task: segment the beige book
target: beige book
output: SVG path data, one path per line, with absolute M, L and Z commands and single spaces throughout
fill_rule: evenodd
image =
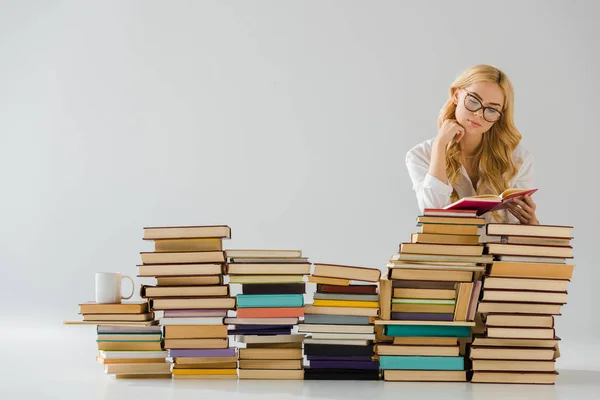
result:
M 314 270 L 313 274 L 317 276 L 352 280 L 372 282 L 378 282 L 381 276 L 381 271 L 377 268 L 372 268 L 352 266 L 328 264 L 318 264 L 314 263 Z
M 446 224 L 467 225 L 484 226 L 486 223 L 485 219 L 480 217 L 459 217 L 427 216 L 418 216 L 417 221 L 417 225 L 424 224 Z
M 143 264 L 180 264 L 203 263 L 224 263 L 226 260 L 224 251 L 193 251 L 191 252 L 168 252 L 164 253 L 148 252 L 141 252 L 140 254 Z
M 160 341 L 155 341 L 153 342 L 97 342 L 97 349 L 107 351 L 161 351 L 162 349 Z
M 239 359 L 252 359 L 275 360 L 298 359 L 303 359 L 302 349 L 295 349 L 277 348 L 273 349 L 267 348 L 239 348 Z
M 227 273 L 230 275 L 306 275 L 310 274 L 311 267 L 311 263 L 263 263 L 265 264 L 257 263 L 229 263 L 227 269 Z
M 555 384 L 557 373 L 555 372 L 545 373 L 523 372 L 493 372 L 475 371 L 471 380 L 474 383 L 504 383 L 527 384 Z
M 140 296 L 143 298 L 170 297 L 200 297 L 213 296 L 211 297 L 225 296 L 229 296 L 229 285 L 205 286 L 178 286 L 166 287 L 142 285 L 140 291 Z
M 452 357 L 459 356 L 459 345 L 447 346 L 425 346 L 411 345 L 407 346 L 399 345 L 382 345 L 378 344 L 376 350 L 377 355 L 394 356 L 447 356 Z
M 555 349 L 535 348 L 511 348 L 489 347 L 481 347 L 473 345 L 471 349 L 471 359 L 492 359 L 515 360 L 553 360 L 555 355 Z
M 406 345 L 414 346 L 412 345 L 423 346 L 453 346 L 457 344 L 457 338 L 449 337 L 393 337 L 393 345 Z
M 239 369 L 239 379 L 250 379 L 273 380 L 304 380 L 304 370 L 275 370 L 267 369 L 263 370 L 259 369 Z
M 156 277 L 157 284 L 159 287 L 170 286 L 189 286 L 193 285 L 196 286 L 201 285 L 199 286 L 219 285 L 223 284 L 223 280 L 222 276 L 213 275 L 211 276 L 172 276 Z
M 213 363 L 191 364 L 173 364 L 173 370 L 190 369 L 226 369 L 230 370 L 233 369 L 237 369 L 238 364 L 237 360 L 233 362 L 219 362 Z
M 411 233 L 411 243 L 434 244 L 445 244 L 468 245 L 475 245 L 479 244 L 479 235 L 468 235 L 446 234 L 437 234 L 415 233 Z
M 391 268 L 389 279 L 408 280 L 442 281 L 466 282 L 471 281 L 473 277 L 473 272 L 469 271 L 457 271 L 435 270 L 403 269 L 405 268 Z
M 370 340 L 352 339 L 313 339 L 309 338 L 304 341 L 305 344 L 313 344 L 336 345 L 360 346 L 366 346 L 372 343 Z
M 147 313 L 139 314 L 86 314 L 82 317 L 84 321 L 97 321 L 106 322 L 110 321 L 129 322 L 138 322 L 149 321 L 153 320 L 155 315 L 152 311 Z
M 523 236 L 544 237 L 567 238 L 572 238 L 572 233 L 573 227 L 569 226 L 537 225 L 510 224 L 490 223 L 485 226 L 485 229 L 482 228 L 485 233 L 490 236 L 496 235 L 503 236 Z
M 347 307 L 324 307 L 309 305 L 305 305 L 304 310 L 306 315 L 307 314 L 338 315 L 365 316 L 378 316 L 378 308 L 369 308 Z
M 246 348 L 264 348 L 277 349 L 275 348 L 284 349 L 282 348 L 289 349 L 302 349 L 303 343 L 304 342 L 290 342 L 286 343 L 246 343 Z
M 553 339 L 555 336 L 555 332 L 553 328 L 524 328 L 516 327 L 518 328 L 508 327 L 492 327 L 488 326 L 487 331 L 488 337 L 503 338 L 511 338 L 534 339 Z
M 537 314 L 556 315 L 560 315 L 560 311 L 562 306 L 561 304 L 551 304 L 529 303 L 520 303 L 498 302 L 480 301 L 478 308 L 479 313 L 503 313 L 510 314 L 514 313 L 519 314 Z
M 136 373 L 134 374 L 128 373 L 130 374 L 116 374 L 114 375 L 115 379 L 171 379 L 171 373 L 165 374 Z
M 543 372 L 551 372 L 555 371 L 555 361 L 527 361 L 505 360 L 473 360 L 472 369 L 476 371 L 520 371 Z
M 342 286 L 349 286 L 350 284 L 350 280 L 348 279 L 333 278 L 311 275 L 308 278 L 308 282 L 318 284 L 324 284 Z
M 531 262 L 518 262 L 496 261 L 491 264 L 489 275 L 493 276 L 510 277 L 560 279 L 571 279 L 574 267 L 574 264 L 537 263 Z
M 170 277 L 189 276 L 212 275 L 219 275 L 223 273 L 223 265 L 221 264 L 209 263 L 211 264 L 171 264 L 149 265 L 138 265 L 138 277 Z
M 170 339 L 166 338 L 163 342 L 164 342 L 164 348 L 169 349 L 218 349 L 227 348 L 229 343 L 228 338 L 217 338 L 195 339 Z
M 385 381 L 432 382 L 466 382 L 466 371 L 436 371 L 414 370 L 385 370 L 383 373 L 383 377 Z
M 554 317 L 550 315 L 549 316 L 543 315 L 533 315 L 491 314 L 486 317 L 486 326 L 508 327 L 506 326 L 515 327 L 546 328 L 554 328 Z
M 427 289 L 405 288 L 393 288 L 393 297 L 396 298 L 428 299 L 456 299 L 456 290 L 444 289 Z
M 298 332 L 305 332 L 309 333 L 313 332 L 330 333 L 374 333 L 374 326 L 370 325 L 341 325 L 309 324 L 305 324 L 303 323 L 298 325 Z
M 479 244 L 473 245 L 463 245 L 441 244 L 417 243 L 401 243 L 400 248 L 400 253 L 422 254 L 431 255 L 450 255 L 473 256 L 479 256 L 483 254 L 484 246 Z
M 340 333 L 330 333 L 318 332 L 314 332 L 311 335 L 311 339 L 333 340 L 347 340 L 345 339 L 354 340 L 375 340 L 375 333 L 346 333 L 348 332 Z
M 164 327 L 164 339 L 190 339 L 213 338 L 222 338 L 227 337 L 228 332 L 227 325 L 168 325 Z
M 181 226 L 159 227 L 144 227 L 143 232 L 143 239 L 146 240 L 169 239 L 198 238 L 231 238 L 231 227 L 224 225 L 219 225 L 217 226 Z
M 567 300 L 567 293 L 553 292 L 518 291 L 498 290 L 484 290 L 482 300 L 489 301 L 501 301 L 518 302 L 541 303 L 566 304 Z
M 475 337 L 473 340 L 473 345 L 476 346 L 499 347 L 519 347 L 542 348 L 547 348 L 554 349 L 558 344 L 558 338 L 548 340 L 544 339 L 524 339 L 502 338 Z
M 155 248 L 154 249 L 155 252 L 174 252 L 197 251 L 222 251 L 222 239 L 216 238 L 201 238 L 199 239 L 159 239 L 154 241 Z
M 427 234 L 440 234 L 463 235 L 478 235 L 478 225 L 465 225 L 447 224 L 443 224 L 423 223 L 420 227 L 420 233 Z
M 248 283 L 300 283 L 304 281 L 303 275 L 238 275 L 229 275 L 229 283 L 241 283 L 239 284 Z
M 512 278 L 494 277 L 490 276 L 485 278 L 483 285 L 484 290 L 489 289 L 521 290 L 541 291 L 552 292 L 566 292 L 567 286 L 570 280 L 542 279 L 518 278 Z
M 181 365 L 188 365 L 192 366 L 194 365 L 200 368 L 205 368 L 204 364 L 227 363 L 235 363 L 239 359 L 237 355 L 233 357 L 177 357 L 173 358 L 174 363 Z
M 302 257 L 302 250 L 272 250 L 250 249 L 226 249 L 226 256 L 229 258 L 294 258 L 298 258 Z
M 391 302 L 393 290 L 392 281 L 385 278 L 380 280 L 379 295 L 379 299 L 380 319 L 385 320 L 391 320 Z
M 455 305 L 447 305 L 425 304 L 391 304 L 392 312 L 422 313 L 453 313 L 455 309 Z
M 233 380 L 237 380 L 238 378 L 237 374 L 234 374 L 230 375 L 173 375 L 173 379 L 182 380 Z
M 303 368 L 303 360 L 254 360 L 248 359 L 250 360 L 239 360 L 239 369 L 253 369 L 282 370 L 298 370 Z
M 233 309 L 236 305 L 236 299 L 232 297 L 221 297 L 219 298 L 159 298 L 150 300 L 150 305 L 153 310 L 165 310 L 188 309 Z
M 286 343 L 303 342 L 305 338 L 305 334 L 290 334 L 288 335 L 236 335 L 235 338 L 236 341 L 242 343 Z
M 106 334 L 99 333 L 95 338 L 99 341 L 159 341 L 163 338 L 160 332 L 155 333 L 135 334 L 120 334 L 116 333 Z
M 141 301 L 127 301 L 117 304 L 108 304 L 89 302 L 79 304 L 79 314 L 139 314 L 148 313 L 149 309 L 147 300 Z

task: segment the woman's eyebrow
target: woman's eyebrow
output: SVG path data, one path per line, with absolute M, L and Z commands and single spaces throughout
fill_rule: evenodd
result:
M 477 97 L 479 100 L 483 102 L 483 100 L 481 96 L 475 92 L 468 92 L 470 93 Z M 500 104 L 496 103 L 489 103 L 487 104 L 493 105 L 497 105 L 499 107 L 503 107 Z

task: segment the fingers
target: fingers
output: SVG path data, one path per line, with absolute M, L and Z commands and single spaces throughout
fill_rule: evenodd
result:
M 509 210 L 509 212 L 517 218 L 521 224 L 527 224 L 528 219 L 523 216 L 521 212 L 518 208 L 511 204 L 510 204 L 507 209 Z
M 535 214 L 535 209 L 521 199 L 514 199 L 514 203 L 517 205 L 526 212 L 530 214 Z
M 534 211 L 536 208 L 536 207 L 535 203 L 531 197 L 530 195 L 527 195 L 523 197 L 523 199 L 527 205 L 531 207 Z

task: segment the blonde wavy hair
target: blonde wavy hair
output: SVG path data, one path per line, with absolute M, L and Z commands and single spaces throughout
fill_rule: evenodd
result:
M 497 83 L 503 92 L 505 100 L 502 109 L 502 117 L 492 125 L 489 131 L 485 132 L 481 143 L 475 151 L 475 161 L 479 166 L 479 181 L 477 187 L 477 194 L 499 194 L 506 190 L 511 179 L 517 174 L 519 166 L 515 164 L 512 158 L 513 152 L 521 140 L 522 136 L 514 124 L 514 94 L 513 87 L 506 74 L 497 68 L 489 65 L 480 64 L 471 67 L 458 76 L 450 87 L 449 98 L 440 111 L 437 124 L 440 128 L 446 119 L 456 119 L 455 112 L 457 105 L 453 103 L 453 96 L 458 89 L 463 89 L 475 83 L 484 81 Z M 461 176 L 461 143 L 452 142 L 446 153 L 446 170 L 450 185 L 454 185 Z M 454 189 L 451 195 L 451 202 L 458 201 L 458 195 Z M 502 218 L 494 211 L 493 216 L 497 222 Z

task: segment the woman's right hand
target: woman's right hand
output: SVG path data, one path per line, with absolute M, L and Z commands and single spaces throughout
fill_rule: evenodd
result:
M 457 144 L 461 140 L 465 133 L 465 130 L 456 120 L 450 119 L 444 121 L 435 139 L 439 144 L 447 148 L 453 141 L 453 138 Z

